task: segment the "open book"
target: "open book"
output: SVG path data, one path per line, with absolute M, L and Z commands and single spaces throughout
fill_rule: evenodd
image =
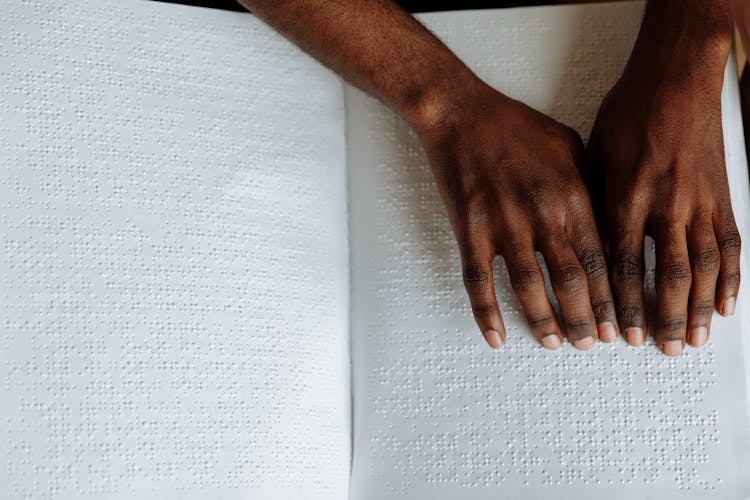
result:
M 1 432 L 0 497 L 12 499 L 305 499 L 688 498 L 750 498 L 750 443 L 744 358 L 750 327 L 749 278 L 744 280 L 736 318 L 714 317 L 710 344 L 671 359 L 652 346 L 598 345 L 591 351 L 545 351 L 534 342 L 509 287 L 501 258 L 496 261 L 497 293 L 509 331 L 508 344 L 496 353 L 486 347 L 473 321 L 462 285 L 456 245 L 416 137 L 400 117 L 342 81 L 250 15 L 137 0 L 5 1 L 0 10 L 0 218 Z M 418 16 L 488 83 L 587 134 L 599 104 L 624 65 L 636 35 L 643 5 L 615 4 L 427 14 Z M 726 158 L 736 219 L 746 242 L 750 242 L 750 203 L 736 77 L 729 63 L 723 97 Z

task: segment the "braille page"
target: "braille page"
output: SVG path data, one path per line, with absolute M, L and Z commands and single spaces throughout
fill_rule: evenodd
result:
M 0 497 L 4 499 L 343 499 L 347 496 L 350 459 L 350 402 L 348 360 L 348 263 L 342 82 L 250 15 L 135 0 L 57 1 L 2 1 L 0 20 L 0 219 L 1 226 L 0 293 L 2 392 L 0 396 Z
M 641 348 L 600 343 L 590 352 L 577 352 L 568 343 L 555 352 L 542 349 L 532 338 L 510 286 L 502 259 L 496 259 L 496 290 L 509 332 L 507 345 L 497 352 L 488 349 L 473 321 L 461 280 L 459 254 L 418 139 L 401 118 L 357 90 L 347 89 L 347 139 L 351 210 L 353 388 L 354 392 L 354 454 L 351 496 L 353 500 L 384 499 L 522 498 L 527 499 L 741 499 L 750 496 L 750 451 L 742 350 L 748 331 L 748 301 L 740 304 L 741 316 L 729 319 L 714 317 L 710 344 L 672 359 L 661 354 L 652 342 Z M 421 19 L 493 86 L 567 123 L 587 137 L 601 99 L 619 75 L 633 45 L 642 12 L 642 4 L 613 4 L 421 15 Z M 730 71 L 724 97 L 727 162 L 737 219 L 744 237 L 748 240 L 748 187 L 736 84 Z M 648 274 L 649 288 L 653 290 L 653 267 Z M 745 279 L 741 297 L 750 295 Z

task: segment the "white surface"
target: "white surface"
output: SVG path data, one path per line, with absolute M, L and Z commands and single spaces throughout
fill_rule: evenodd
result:
M 348 265 L 342 82 L 249 15 L 140 1 L 4 1 L 0 2 L 0 326 L 0 420 L 0 498 L 66 499 L 165 498 L 344 499 L 347 495 L 350 454 L 350 403 L 348 361 Z
M 456 246 L 420 146 L 406 124 L 380 104 L 353 89 L 347 89 L 347 140 L 351 212 L 353 385 L 354 391 L 354 456 L 351 497 L 356 500 L 398 498 L 456 499 L 535 498 L 621 499 L 706 498 L 738 499 L 749 495 L 750 451 L 741 345 L 748 332 L 748 285 L 746 259 L 742 314 L 732 319 L 714 317 L 710 344 L 675 359 L 663 356 L 652 343 L 643 348 L 601 344 L 592 351 L 580 353 L 567 344 L 558 352 L 545 351 L 532 340 L 508 283 L 502 260 L 497 260 L 496 279 L 499 299 L 509 331 L 508 345 L 493 353 L 485 345 L 471 317 L 462 283 Z M 577 6 L 425 15 L 420 17 L 490 84 L 570 125 L 587 137 L 601 99 L 620 73 L 633 44 L 642 11 L 641 3 L 603 6 Z M 748 186 L 736 84 L 727 82 L 724 98 L 726 146 L 731 192 L 744 241 L 748 243 Z
M 0 322 L 2 498 L 346 498 L 350 451 L 347 349 L 347 267 L 341 82 L 249 16 L 141 1 L 5 2 L 0 10 L 0 227 L 2 231 Z M 750 477 L 739 337 L 750 321 L 749 280 L 744 279 L 739 319 L 715 319 L 711 345 L 670 361 L 650 347 L 598 346 L 594 352 L 545 352 L 533 344 L 498 265 L 498 289 L 507 324 L 512 327 L 509 346 L 493 354 L 482 343 L 467 306 L 452 237 L 416 139 L 400 119 L 360 93 L 347 91 L 353 258 L 355 446 L 352 498 L 599 498 L 738 498 L 749 489 L 739 478 Z M 641 10 L 638 6 L 620 5 L 435 14 L 423 16 L 489 83 L 574 126 L 585 136 L 600 101 L 628 55 Z M 725 98 L 725 137 L 735 215 L 747 245 L 750 221 L 736 85 L 728 82 Z

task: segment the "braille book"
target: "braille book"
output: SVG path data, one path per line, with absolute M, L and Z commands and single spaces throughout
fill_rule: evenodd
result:
M 328 500 L 447 499 L 745 499 L 750 497 L 750 437 L 745 363 L 750 325 L 747 255 L 743 253 L 744 280 L 736 317 L 714 317 L 709 345 L 669 359 L 651 343 L 637 349 L 619 341 L 579 353 L 568 344 L 551 353 L 534 342 L 510 288 L 502 259 L 495 259 L 497 293 L 509 332 L 507 345 L 497 352 L 487 348 L 472 318 L 462 283 L 457 248 L 419 143 L 405 121 L 380 103 L 350 86 L 249 14 L 137 0 L 0 0 L 0 306 L 2 387 L 0 397 L 0 499 L 324 499 Z M 587 137 L 600 101 L 621 72 L 636 36 L 643 8 L 641 2 L 424 14 L 418 17 L 489 84 L 572 126 Z M 736 76 L 730 60 L 723 95 L 724 143 L 735 217 L 746 242 L 750 242 L 750 199 Z

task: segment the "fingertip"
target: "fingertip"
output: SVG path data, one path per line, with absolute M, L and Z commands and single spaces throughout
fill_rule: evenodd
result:
M 639 327 L 630 327 L 625 329 L 624 336 L 628 344 L 632 346 L 639 346 L 643 345 L 645 341 L 645 337 L 643 329 Z
M 491 348 L 495 349 L 499 349 L 503 345 L 503 341 L 501 335 L 495 330 L 490 330 L 483 332 L 485 339 Z
M 689 336 L 689 344 L 693 347 L 700 347 L 705 344 L 708 338 L 708 331 L 707 327 L 703 326 L 699 326 L 692 329 L 692 330 Z
M 562 340 L 559 335 L 554 334 L 550 334 L 543 337 L 541 341 L 542 346 L 546 348 L 551 350 L 555 350 L 559 348 L 562 344 Z
M 611 322 L 607 321 L 601 323 L 597 325 L 598 336 L 600 340 L 607 343 L 611 343 L 617 341 L 617 331 L 615 325 Z
M 734 315 L 735 310 L 736 306 L 736 298 L 732 296 L 726 299 L 722 305 L 720 312 L 722 316 L 728 317 Z
M 670 340 L 665 342 L 661 345 L 661 349 L 664 354 L 668 356 L 679 356 L 683 351 L 684 347 L 684 343 L 680 340 Z
M 582 338 L 572 341 L 573 346 L 577 349 L 583 351 L 588 350 L 594 347 L 595 343 L 595 339 L 590 336 Z

